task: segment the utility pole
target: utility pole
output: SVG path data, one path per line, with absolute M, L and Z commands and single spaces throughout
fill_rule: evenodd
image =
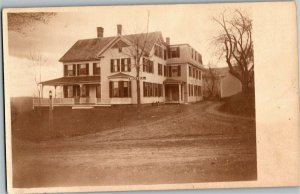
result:
M 53 131 L 53 109 L 52 96 L 52 92 L 50 89 L 49 94 L 49 131 Z

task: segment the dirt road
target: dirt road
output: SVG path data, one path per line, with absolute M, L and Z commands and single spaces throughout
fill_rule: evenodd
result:
M 199 104 L 187 105 L 178 113 L 155 119 L 151 122 L 146 122 L 137 126 L 123 126 L 115 129 L 77 137 L 63 138 L 35 143 L 14 138 L 13 161 L 14 187 L 32 187 L 106 185 L 174 183 L 204 182 L 211 181 L 239 181 L 256 179 L 256 163 L 255 120 L 232 117 L 216 114 L 209 109 L 216 104 L 209 102 Z

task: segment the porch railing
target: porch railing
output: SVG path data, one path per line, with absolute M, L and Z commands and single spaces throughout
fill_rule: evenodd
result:
M 52 101 L 53 105 L 73 105 L 74 103 L 74 98 L 53 98 Z M 50 99 L 48 98 L 34 98 L 33 101 L 33 106 L 49 106 L 50 104 Z
M 79 103 L 82 104 L 94 104 L 98 101 L 97 100 L 96 98 L 90 98 L 82 97 L 79 99 Z
M 75 98 L 53 98 L 52 100 L 53 106 L 58 105 L 66 105 L 83 104 L 100 104 L 104 102 L 100 99 L 102 98 L 90 98 L 82 97 L 76 100 L 79 100 L 77 101 L 76 102 Z M 33 101 L 33 106 L 49 106 L 50 104 L 50 99 L 48 98 L 43 98 L 37 99 L 39 98 L 34 98 Z

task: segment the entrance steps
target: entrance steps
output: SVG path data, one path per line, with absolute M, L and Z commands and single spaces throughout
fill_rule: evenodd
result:
M 71 107 L 73 108 L 71 109 L 93 109 L 94 107 L 95 106 L 83 105 L 76 105 Z

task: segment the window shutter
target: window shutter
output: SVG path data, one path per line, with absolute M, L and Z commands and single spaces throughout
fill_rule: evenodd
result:
M 121 71 L 124 72 L 125 70 L 125 59 L 121 59 Z
M 119 97 L 124 97 L 124 86 L 123 88 L 124 84 L 123 86 L 123 81 L 119 81 Z
M 111 81 L 109 81 L 109 97 L 112 98 L 113 86 L 113 82 Z
M 80 64 L 77 64 L 77 76 L 80 75 L 79 72 L 80 68 Z
M 93 75 L 96 75 L 96 63 L 93 63 Z
M 181 76 L 181 67 L 182 66 L 178 65 L 178 76 Z
M 89 97 L 89 85 L 86 85 L 86 97 Z
M 114 71 L 113 64 L 114 66 L 114 61 L 115 60 L 111 59 L 111 73 L 115 72 Z
M 128 71 L 131 72 L 131 58 L 127 58 Z
M 154 62 L 152 61 L 150 62 L 151 66 L 151 73 L 154 73 Z
M 86 75 L 89 75 L 89 63 L 86 63 Z
M 67 65 L 64 65 L 64 76 L 68 76 L 67 75 L 68 68 Z
M 76 64 L 73 64 L 73 76 L 77 75 L 76 74 Z
M 128 97 L 131 97 L 131 81 L 128 81 Z M 129 66 L 130 66 L 130 65 L 129 64 Z
M 117 59 L 117 70 L 119 73 L 120 69 L 120 59 Z
M 64 98 L 67 98 L 68 96 L 67 86 L 63 86 L 63 90 Z
M 180 57 L 180 49 L 181 48 L 177 47 L 177 57 Z

